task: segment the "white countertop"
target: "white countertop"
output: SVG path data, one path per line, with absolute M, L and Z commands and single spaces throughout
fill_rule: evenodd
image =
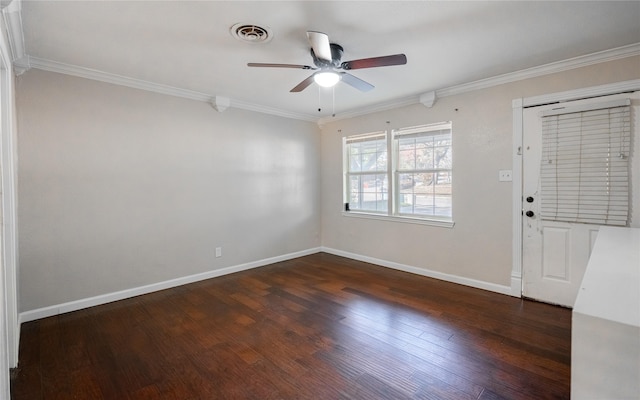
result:
M 640 228 L 600 227 L 573 310 L 574 313 L 579 313 L 637 327 L 640 327 Z

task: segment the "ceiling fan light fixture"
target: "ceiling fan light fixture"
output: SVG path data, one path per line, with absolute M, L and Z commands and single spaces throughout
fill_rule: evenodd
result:
M 335 86 L 340 80 L 340 74 L 332 71 L 322 71 L 314 74 L 314 81 L 320 86 L 328 88 Z

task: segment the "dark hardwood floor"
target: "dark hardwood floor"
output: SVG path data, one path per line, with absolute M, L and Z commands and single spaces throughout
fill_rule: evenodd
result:
M 564 309 L 396 271 L 323 253 L 317 254 L 88 309 L 23 324 L 18 367 L 12 379 L 12 399 L 32 399 L 435 399 L 568 399 L 570 386 L 570 341 L 571 311 Z

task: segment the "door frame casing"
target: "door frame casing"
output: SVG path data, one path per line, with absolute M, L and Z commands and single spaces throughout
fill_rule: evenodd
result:
M 512 99 L 513 120 L 512 153 L 513 157 L 512 166 L 513 171 L 512 198 L 512 260 L 511 283 L 511 296 L 522 297 L 523 291 L 523 278 L 522 274 L 523 262 L 523 210 L 523 192 L 522 188 L 523 182 L 523 136 L 524 132 L 523 121 L 523 109 L 547 104 L 571 101 L 640 90 L 640 79 L 632 80 L 548 94 L 531 97 Z

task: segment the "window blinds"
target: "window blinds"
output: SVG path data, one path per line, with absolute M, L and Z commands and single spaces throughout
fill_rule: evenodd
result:
M 437 135 L 444 135 L 451 134 L 451 121 L 446 122 L 428 125 L 424 125 L 408 128 L 398 129 L 393 131 L 394 138 L 404 138 L 417 137 Z
M 579 109 L 550 110 L 544 113 L 542 119 L 541 203 L 541 218 L 545 220 L 623 226 L 627 225 L 629 204 L 629 188 L 630 114 L 630 100 L 622 100 Z
M 380 140 L 386 140 L 386 132 L 382 131 L 368 134 L 349 136 L 344 138 L 346 144 L 377 141 Z

